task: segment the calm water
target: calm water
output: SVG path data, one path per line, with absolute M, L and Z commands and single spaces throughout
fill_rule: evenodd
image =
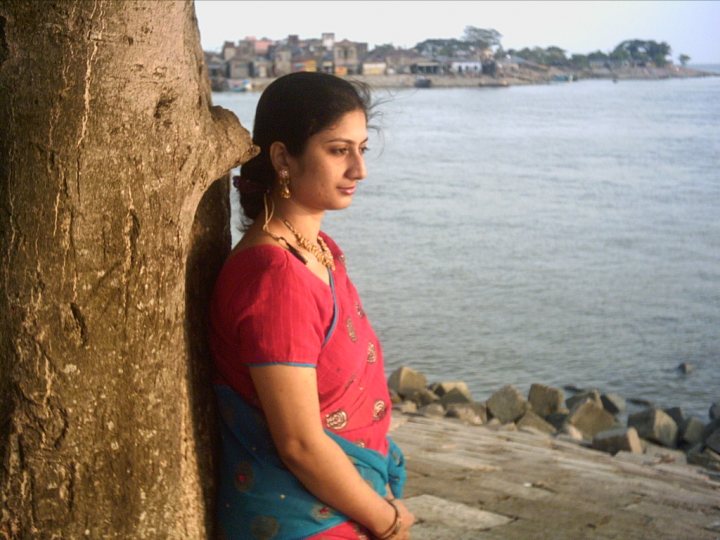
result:
M 349 269 L 385 349 L 388 371 L 404 363 L 424 371 L 430 379 L 466 379 L 477 399 L 484 399 L 503 384 L 512 383 L 525 391 L 532 382 L 594 386 L 630 397 L 643 397 L 664 406 L 678 405 L 706 419 L 709 404 L 720 397 L 720 78 L 706 79 L 626 82 L 590 81 L 571 84 L 494 89 L 405 90 L 382 94 L 381 136 L 371 136 L 368 175 L 349 210 L 327 216 L 325 228 L 346 251 Z M 258 94 L 214 94 L 215 103 L 234 110 L 245 126 L 251 126 Z M 694 363 L 695 371 L 680 377 L 673 369 L 682 361 Z

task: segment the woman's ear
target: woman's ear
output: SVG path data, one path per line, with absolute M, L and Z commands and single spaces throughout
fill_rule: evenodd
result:
M 270 160 L 276 172 L 285 169 L 289 169 L 289 154 L 283 142 L 276 141 L 271 144 L 269 151 Z

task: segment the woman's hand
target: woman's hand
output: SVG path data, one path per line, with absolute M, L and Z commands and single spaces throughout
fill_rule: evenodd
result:
M 395 522 L 383 531 L 375 531 L 375 535 L 372 537 L 378 540 L 410 540 L 410 529 L 415 521 L 415 516 L 411 513 L 400 499 L 392 498 L 392 505 L 397 511 L 397 517 L 399 518 L 401 525 L 397 532 L 389 536 L 380 536 L 389 532 L 389 529 Z
M 410 540 L 410 529 L 415 521 L 415 517 L 407 508 L 401 500 L 394 500 L 395 504 L 398 509 L 402 523 L 400 530 L 393 540 Z

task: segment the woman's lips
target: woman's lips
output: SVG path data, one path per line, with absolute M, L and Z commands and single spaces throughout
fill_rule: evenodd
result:
M 338 188 L 341 193 L 348 196 L 353 195 L 356 189 L 356 185 L 351 187 L 342 188 Z

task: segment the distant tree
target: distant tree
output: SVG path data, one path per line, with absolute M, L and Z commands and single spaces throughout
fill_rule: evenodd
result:
M 646 43 L 646 49 L 648 56 L 654 64 L 660 67 L 667 65 L 667 58 L 671 53 L 671 48 L 669 44 L 665 42 L 658 43 L 651 40 Z
M 395 46 L 390 43 L 379 45 L 369 52 L 368 56 L 377 57 L 384 57 L 388 55 L 388 54 L 397 50 Z
M 448 39 L 434 38 L 432 39 L 427 39 L 415 45 L 414 49 L 420 54 L 430 58 L 440 56 L 445 56 L 449 57 L 456 56 L 460 53 L 464 52 L 469 53 L 473 45 L 468 42 L 453 38 Z
M 548 65 L 559 67 L 566 66 L 568 65 L 568 60 L 566 54 L 564 50 L 556 46 L 551 46 L 546 48 L 544 52 L 544 63 Z
M 588 61 L 606 61 L 609 59 L 609 55 L 599 50 L 597 50 L 597 51 L 589 53 L 587 56 Z
M 537 63 L 542 63 L 542 58 L 539 58 L 538 51 L 539 48 L 531 49 L 527 47 L 519 50 L 513 49 L 510 50 L 510 55 L 517 56 L 525 60 Z
M 498 47 L 502 46 L 500 42 L 502 36 L 496 29 L 485 29 L 472 26 L 466 26 L 464 31 L 463 40 L 472 44 L 479 49 Z
M 572 54 L 569 61 L 570 66 L 577 69 L 584 69 L 589 67 L 589 63 L 588 56 L 580 54 Z
M 679 55 L 678 59 L 684 68 L 691 59 L 691 57 L 684 53 Z
M 628 59 L 634 65 L 644 66 L 647 62 L 652 62 L 658 66 L 664 66 L 667 62 L 667 57 L 671 52 L 671 47 L 665 42 L 656 42 L 652 40 L 643 40 L 635 39 L 622 41 L 611 53 L 611 58 L 622 60 Z
M 610 59 L 615 60 L 621 62 L 627 62 L 632 60 L 630 52 L 624 48 L 619 48 L 615 47 L 617 48 L 611 52 L 609 56 Z

